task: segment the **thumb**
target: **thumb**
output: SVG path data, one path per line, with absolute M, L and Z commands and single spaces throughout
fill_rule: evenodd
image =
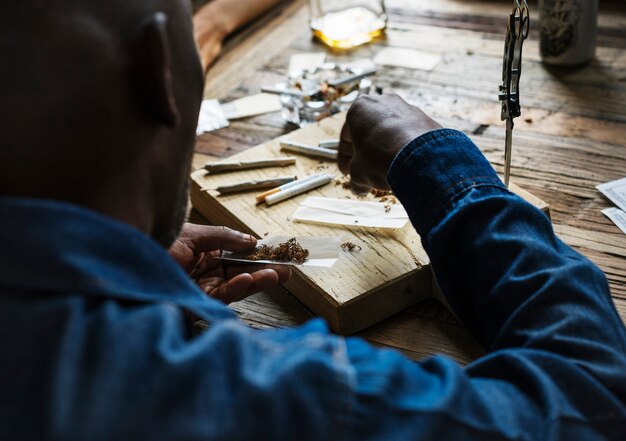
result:
M 364 165 L 360 159 L 360 156 L 353 159 L 350 165 L 350 188 L 353 193 L 359 195 L 364 195 L 370 192 L 373 187 L 364 169 Z
M 257 241 L 253 236 L 222 226 L 205 226 L 190 224 L 186 224 L 181 234 L 180 240 L 193 250 L 195 254 L 215 250 L 224 250 L 236 252 L 248 250 L 256 246 Z
M 340 143 L 338 149 L 338 165 L 340 169 L 343 174 L 348 174 L 353 155 L 353 148 L 351 135 L 348 124 L 344 123 L 341 131 L 340 138 Z

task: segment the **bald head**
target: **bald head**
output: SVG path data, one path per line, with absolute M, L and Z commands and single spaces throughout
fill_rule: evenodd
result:
M 188 0 L 116 0 L 46 1 L 22 0 L 4 5 L 0 20 L 0 129 L 3 137 L 0 153 L 0 196 L 51 198 L 82 205 L 134 225 L 167 244 L 174 234 L 179 220 L 174 219 L 186 198 L 185 189 L 203 84 L 201 70 L 193 41 Z

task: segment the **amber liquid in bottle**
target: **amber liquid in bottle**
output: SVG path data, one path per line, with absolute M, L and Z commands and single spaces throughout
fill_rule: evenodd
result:
M 335 12 L 330 12 L 320 17 L 312 19 L 310 23 L 314 36 L 332 48 L 347 49 L 369 42 L 383 34 L 386 27 L 387 19 L 385 14 L 378 14 L 365 7 L 358 6 Z

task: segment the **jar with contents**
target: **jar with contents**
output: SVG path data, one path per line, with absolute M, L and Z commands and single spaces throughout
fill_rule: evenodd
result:
M 310 26 L 313 32 L 314 36 L 332 48 L 347 49 L 369 42 L 383 34 L 387 24 L 387 16 L 385 11 L 384 0 L 309 0 L 310 10 Z
M 594 57 L 596 44 L 598 0 L 539 0 L 538 4 L 540 19 L 540 51 L 542 59 L 546 64 L 565 66 L 578 66 L 589 62 Z

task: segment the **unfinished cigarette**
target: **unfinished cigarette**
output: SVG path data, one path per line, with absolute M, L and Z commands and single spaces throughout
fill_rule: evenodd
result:
M 333 180 L 333 175 L 325 174 L 293 186 L 287 189 L 266 197 L 265 201 L 268 205 L 272 205 L 298 195 L 327 184 Z
M 296 152 L 304 154 L 308 156 L 319 157 L 329 159 L 337 159 L 338 155 L 338 152 L 334 150 L 319 147 L 311 146 L 294 142 L 285 141 L 280 143 L 281 147 L 281 150 Z
M 350 83 L 355 82 L 369 76 L 373 75 L 377 72 L 377 68 L 371 68 L 366 70 L 361 73 L 348 76 L 334 80 L 329 82 L 328 85 L 334 87 L 338 87 Z
M 318 147 L 322 148 L 331 149 L 337 149 L 339 146 L 340 140 L 338 139 L 331 139 L 327 140 L 324 140 L 319 142 Z
M 286 166 L 296 164 L 296 158 L 292 157 L 279 157 L 269 159 L 245 161 L 228 161 L 211 163 L 207 163 L 204 167 L 205 170 L 211 173 L 218 173 L 227 171 L 252 169 L 279 166 Z
M 291 176 L 286 176 L 275 178 L 244 181 L 234 184 L 217 187 L 215 190 L 222 194 L 227 194 L 257 189 L 261 189 L 272 188 L 293 182 L 297 179 L 297 176 L 293 175 Z
M 294 185 L 298 185 L 320 176 L 322 174 L 317 174 L 311 175 L 298 181 L 294 181 L 269 190 L 256 196 L 256 203 L 259 204 L 263 203 L 267 197 L 271 195 L 287 189 L 294 186 Z

